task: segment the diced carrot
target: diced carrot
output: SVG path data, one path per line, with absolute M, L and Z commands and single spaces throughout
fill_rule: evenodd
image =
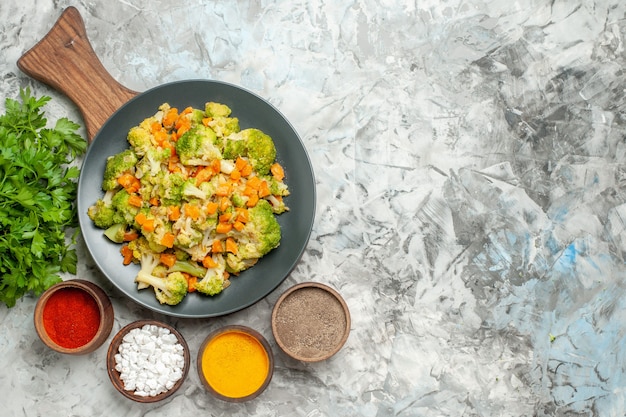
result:
M 135 207 L 141 207 L 143 203 L 143 201 L 141 197 L 137 195 L 133 194 L 134 195 L 130 195 L 128 199 L 128 204 Z
M 173 248 L 175 240 L 175 235 L 169 232 L 166 232 L 162 238 L 160 242 L 160 244 L 169 248 Z M 168 265 L 166 266 L 170 266 L 172 265 Z
M 117 182 L 123 187 L 125 187 L 131 184 L 136 178 L 135 176 L 129 173 L 124 173 L 118 177 Z
M 152 197 L 149 201 L 149 203 L 153 206 L 159 206 L 160 202 L 157 197 Z
M 135 230 L 131 230 L 124 233 L 123 240 L 128 242 L 136 239 L 140 236 L 139 235 Z
M 176 261 L 177 259 L 175 254 L 169 253 L 161 253 L 160 256 L 160 262 L 164 265 L 168 267 L 172 267 Z
M 255 207 L 259 200 L 259 198 L 257 194 L 252 194 L 254 195 L 251 195 L 246 203 L 247 207 Z
M 185 274 L 185 278 L 187 279 L 188 287 L 188 292 L 195 292 L 196 290 L 196 286 L 198 278 L 189 274 Z
M 121 253 L 123 257 L 123 264 L 125 265 L 129 265 L 132 261 L 133 255 L 133 251 L 127 246 L 129 245 L 123 245 L 120 250 Z
M 225 234 L 231 231 L 232 229 L 232 224 L 228 223 L 224 223 L 220 222 L 216 227 L 216 233 L 221 234 Z
M 135 220 L 139 225 L 143 225 L 147 220 L 145 213 L 141 212 L 135 216 Z
M 142 225 L 142 230 L 147 231 L 145 232 L 150 232 L 154 231 L 155 228 L 154 219 L 146 219 Z
M 283 180 L 285 176 L 283 167 L 278 163 L 276 161 L 275 163 L 271 165 L 270 170 L 273 176 L 277 181 L 281 181 Z
M 249 196 L 257 194 L 257 190 L 247 185 L 246 186 L 242 193 L 245 196 Z
M 125 173 L 118 177 L 117 181 L 127 192 L 132 193 L 138 191 L 140 186 L 140 181 L 133 175 L 129 173 Z
M 240 171 L 242 177 L 248 177 L 252 172 L 252 165 L 248 163 L 248 164 L 245 165 Z
M 221 163 L 219 159 L 215 159 L 211 161 L 211 169 L 213 170 L 214 174 L 216 174 L 220 173 L 221 169 Z
M 232 216 L 232 213 L 228 212 L 227 213 L 221 214 L 219 217 L 219 222 L 229 222 Z
M 196 185 L 198 186 L 202 183 L 207 181 L 211 179 L 211 178 L 214 174 L 212 169 L 208 167 L 203 167 L 197 171 L 195 178 L 196 180 Z
M 242 231 L 245 226 L 244 223 L 243 223 L 239 221 L 235 221 L 233 224 L 233 228 L 238 231 Z
M 230 195 L 231 189 L 231 182 L 227 182 L 219 185 L 218 186 L 215 191 L 215 195 L 220 196 L 226 196 Z
M 265 197 L 269 196 L 271 194 L 270 191 L 267 181 L 262 181 L 258 191 L 258 196 L 262 198 Z
M 179 161 L 180 161 L 178 156 L 176 153 L 172 153 L 170 156 L 168 163 L 168 170 L 171 172 L 180 172 Z
M 206 206 L 206 210 L 208 215 L 211 215 L 216 213 L 218 208 L 218 203 L 214 202 L 208 202 Z
M 182 112 L 181 115 L 185 115 L 191 113 L 193 110 L 194 109 L 190 106 L 186 107 Z
M 174 126 L 178 137 L 182 136 L 186 131 L 190 129 L 191 125 L 191 122 L 189 118 L 184 116 L 187 114 L 183 112 L 178 118 Z
M 167 132 L 163 131 L 164 130 L 160 130 L 153 133 L 154 139 L 156 143 L 162 146 L 163 143 L 168 140 L 168 136 Z
M 229 198 L 225 196 L 221 198 L 219 204 L 219 210 L 220 212 L 224 212 L 231 206 L 231 202 Z
M 235 220 L 240 222 L 243 223 L 247 223 L 249 218 L 249 214 L 247 209 L 243 208 L 236 208 L 236 211 L 237 215 Z
M 184 125 L 181 126 L 181 127 L 177 129 L 176 133 L 178 137 L 182 136 L 185 133 L 190 129 L 190 125 L 186 124 Z
M 169 206 L 168 209 L 168 219 L 172 221 L 175 221 L 179 219 L 181 214 L 179 206 Z
M 156 121 L 150 125 L 150 130 L 153 135 L 154 133 L 162 130 L 162 124 Z
M 218 265 L 213 259 L 211 256 L 208 255 L 204 257 L 202 261 L 202 265 L 206 268 L 214 268 L 218 266 Z
M 169 129 L 173 126 L 176 121 L 178 117 L 178 109 L 173 107 L 174 108 L 170 108 L 163 118 L 163 126 Z
M 215 240 L 212 244 L 212 245 L 211 249 L 212 253 L 220 253 L 224 251 L 223 246 L 221 241 L 217 240 Z
M 235 161 L 235 167 L 237 170 L 241 170 L 248 164 L 246 160 L 239 156 L 238 156 Z
M 202 119 L 202 124 L 207 127 L 209 126 L 209 124 L 213 119 L 211 117 L 207 117 Z
M 231 172 L 230 177 L 231 179 L 235 181 L 238 181 L 241 177 L 241 173 L 239 170 L 235 169 Z
M 200 210 L 198 206 L 193 204 L 185 204 L 184 207 L 185 214 L 190 217 L 194 220 L 198 220 L 201 214 Z
M 259 177 L 255 176 L 253 177 L 252 177 L 247 181 L 246 186 L 247 186 L 253 189 L 258 190 L 259 187 L 261 183 L 261 179 Z
M 234 239 L 230 237 L 226 239 L 226 251 L 232 253 L 236 255 L 238 251 L 238 248 L 236 243 Z

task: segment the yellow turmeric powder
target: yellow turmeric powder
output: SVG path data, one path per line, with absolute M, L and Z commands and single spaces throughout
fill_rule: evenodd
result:
M 268 354 L 262 344 L 254 337 L 246 333 L 234 330 L 222 333 L 207 343 L 202 354 L 202 372 L 207 382 L 217 393 L 230 398 L 243 398 L 256 392 L 264 384 L 269 372 L 269 359 Z

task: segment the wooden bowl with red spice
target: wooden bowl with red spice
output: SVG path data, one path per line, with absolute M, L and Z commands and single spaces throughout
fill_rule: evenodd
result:
M 64 354 L 79 355 L 91 353 L 101 346 L 107 339 L 112 329 L 114 318 L 114 312 L 110 299 L 100 287 L 90 281 L 79 279 L 72 279 L 55 284 L 44 292 L 40 297 L 36 305 L 34 313 L 34 325 L 39 337 L 45 345 L 51 349 Z
M 351 323 L 349 310 L 345 301 L 336 290 L 324 284 L 313 282 L 304 282 L 291 287 L 280 296 L 273 309 L 271 321 L 273 335 L 278 345 L 284 353 L 297 360 L 305 362 L 318 362 L 328 359 L 339 351 L 345 343 L 349 335 Z

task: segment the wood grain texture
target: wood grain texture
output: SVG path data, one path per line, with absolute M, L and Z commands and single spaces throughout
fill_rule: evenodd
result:
M 21 56 L 17 63 L 20 70 L 35 79 L 49 85 L 69 97 L 78 107 L 83 117 L 89 142 L 91 142 L 102 125 L 119 107 L 138 94 L 117 82 L 104 67 L 94 51 L 87 36 L 83 19 L 78 10 L 73 7 L 68 7 L 63 12 L 55 24 L 42 40 Z

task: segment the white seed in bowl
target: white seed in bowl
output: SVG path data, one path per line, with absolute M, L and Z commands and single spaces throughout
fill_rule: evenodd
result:
M 123 382 L 125 390 L 132 391 L 139 396 L 155 396 L 171 389 L 182 376 L 184 365 L 184 349 L 175 335 L 166 328 L 155 325 L 147 325 L 130 330 L 123 338 L 115 358 L 116 365 L 115 369 L 120 373 L 120 378 Z

